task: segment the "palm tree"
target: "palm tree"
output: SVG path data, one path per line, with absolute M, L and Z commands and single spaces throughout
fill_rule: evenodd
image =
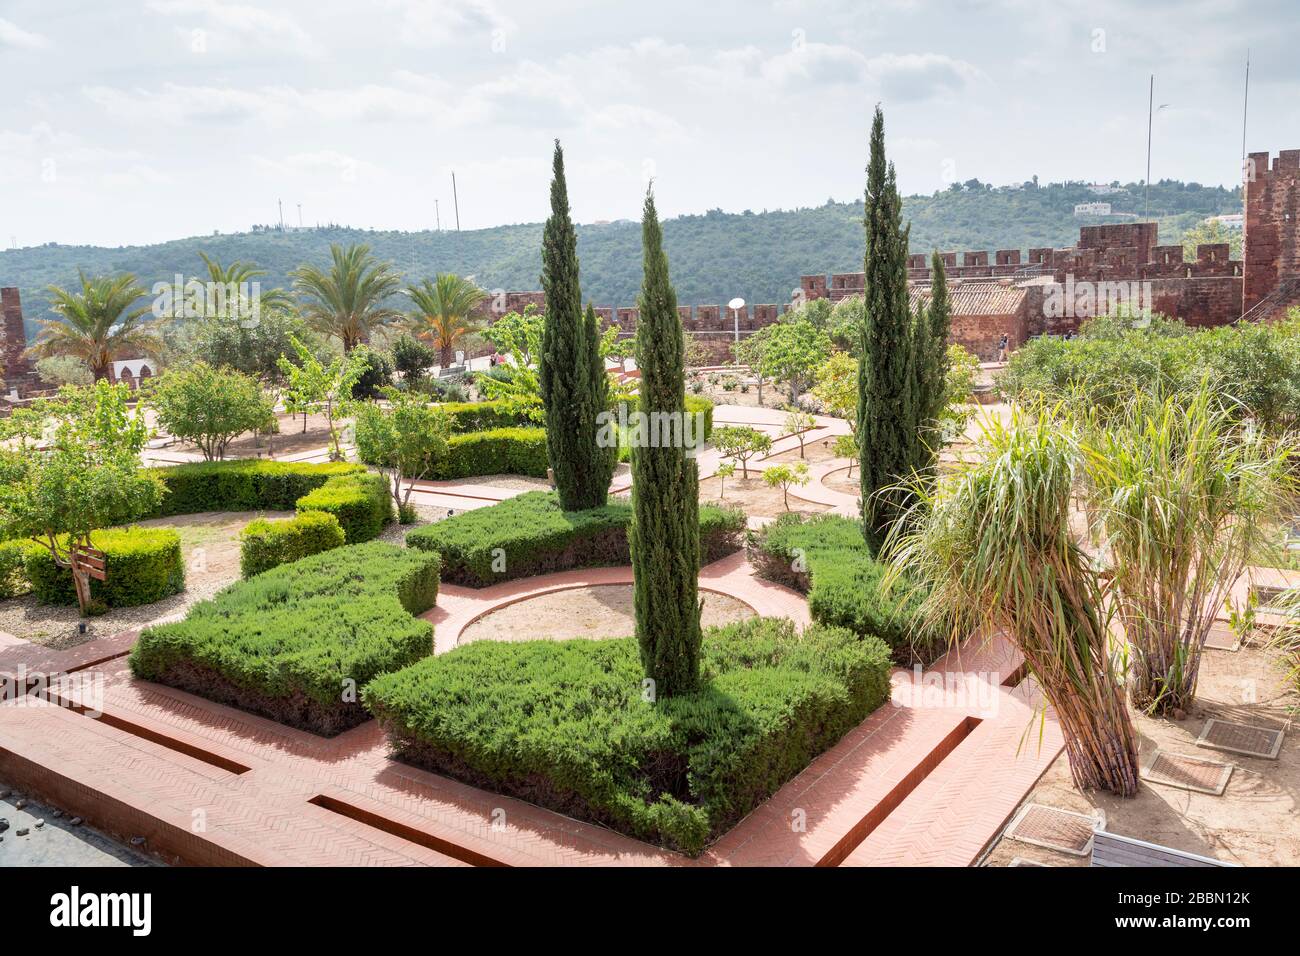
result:
M 132 274 L 88 278 L 82 271 L 79 275 L 81 290 L 74 291 L 52 286 L 48 290 L 52 298 L 52 310 L 59 314 L 59 319 L 43 320 L 36 341 L 27 353 L 34 358 L 68 356 L 85 362 L 96 381 L 109 378 L 112 362 L 121 357 L 156 356 L 164 345 L 152 324 L 141 319 L 150 312 L 147 307 L 130 308 L 147 293 Z
M 418 335 L 429 340 L 439 352 L 439 365 L 445 369 L 451 364 L 455 347 L 470 334 L 478 330 L 480 326 L 473 316 L 474 309 L 486 298 L 487 293 L 472 282 L 453 273 L 438 273 L 433 281 L 426 279 L 419 285 L 408 288 L 405 292 L 416 308 L 410 317 L 413 326 Z
M 401 276 L 390 265 L 371 256 L 368 245 L 361 244 L 345 247 L 331 243 L 331 266 L 327 272 L 313 265 L 303 265 L 292 273 L 295 288 L 303 301 L 302 316 L 309 325 L 323 334 L 335 336 L 341 340 L 345 353 L 367 340 L 374 330 L 401 316 L 399 311 L 383 305 L 384 300 L 400 290 Z
M 246 263 L 236 260 L 228 266 L 222 266 L 219 261 L 200 251 L 199 255 L 205 264 L 211 281 L 222 286 L 239 288 L 245 284 L 260 280 L 267 272 L 252 263 Z M 289 308 L 292 304 L 291 298 L 285 290 L 276 288 L 260 292 L 259 307 L 263 309 L 270 308 Z

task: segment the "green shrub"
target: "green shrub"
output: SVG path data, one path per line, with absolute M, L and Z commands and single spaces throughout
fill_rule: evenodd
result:
M 167 528 L 132 527 L 97 530 L 91 534 L 91 545 L 105 553 L 106 581 L 90 580 L 91 601 L 108 608 L 122 608 L 150 604 L 185 590 L 185 574 L 179 535 L 175 530 Z M 41 603 L 73 605 L 77 602 L 71 570 L 57 566 L 48 549 L 34 542 L 26 544 L 24 568 L 33 592 Z
M 411 531 L 406 538 L 408 546 L 441 553 L 444 581 L 479 588 L 511 579 L 581 567 L 630 564 L 627 531 L 633 511 L 627 502 L 615 500 L 600 508 L 564 513 L 554 493 L 530 492 Z M 739 511 L 704 504 L 700 509 L 701 564 L 709 563 L 740 549 L 746 517 Z
M 476 642 L 376 679 L 363 690 L 366 706 L 378 717 L 399 759 L 694 855 L 737 822 L 888 699 L 889 653 L 881 641 L 859 639 L 846 630 L 812 625 L 800 635 L 787 619 L 756 618 L 705 632 L 702 649 L 703 690 L 650 703 L 642 698 L 642 665 L 634 639 L 510 642 Z
M 309 512 L 325 512 L 334 516 L 343 530 L 347 543 L 356 544 L 372 540 L 381 534 L 385 525 L 394 520 L 392 500 L 385 478 L 381 475 L 363 472 L 331 478 L 318 488 L 298 499 L 296 506 L 299 515 Z
M 438 586 L 438 557 L 375 542 L 320 553 L 272 569 L 241 582 L 194 606 L 183 621 L 146 628 L 137 642 L 128 661 L 135 677 L 171 685 L 323 735 L 335 734 L 366 720 L 366 713 L 352 692 L 382 673 L 400 669 L 432 653 L 432 624 L 417 617 L 435 605 Z
M 30 542 L 21 540 L 0 541 L 0 600 L 6 599 L 26 594 L 32 589 L 25 570 L 25 554 Z
M 346 463 L 313 464 L 255 460 L 197 463 L 152 469 L 168 489 L 157 515 L 167 516 L 215 511 L 293 510 L 297 500 L 335 476 L 364 473 L 364 466 Z
M 837 515 L 819 515 L 805 519 L 796 514 L 783 514 L 759 531 L 750 533 L 750 559 L 759 575 L 807 594 L 812 619 L 825 625 L 844 627 L 860 635 L 875 635 L 893 648 L 896 658 L 905 664 L 915 659 L 927 664 L 945 650 L 944 638 L 921 628 L 918 613 L 922 598 L 910 581 L 900 581 L 887 590 L 883 585 L 887 566 L 872 555 L 865 542 L 861 522 Z
M 486 401 L 482 402 L 447 402 L 439 406 L 448 416 L 452 433 L 457 434 L 536 425 L 524 416 L 513 403 L 502 401 Z
M 548 468 L 545 429 L 532 427 L 511 427 L 452 435 L 449 439 L 447 454 L 440 462 L 432 479 L 443 480 L 493 474 L 512 474 L 546 478 Z
M 322 511 L 307 511 L 291 519 L 279 520 L 255 519 L 241 530 L 241 576 L 247 578 L 283 564 L 298 560 L 304 557 L 343 546 L 345 542 L 345 534 L 335 515 Z
M 692 414 L 702 413 L 704 417 L 704 429 L 702 438 L 706 441 L 711 437 L 713 426 L 713 415 L 714 403 L 710 400 L 701 396 L 687 395 L 685 399 L 685 410 Z

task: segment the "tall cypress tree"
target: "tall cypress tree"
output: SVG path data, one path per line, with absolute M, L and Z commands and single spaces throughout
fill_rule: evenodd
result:
M 541 281 L 546 301 L 539 367 L 539 384 L 546 415 L 547 451 L 561 505 L 566 511 L 602 506 L 606 501 L 615 451 L 597 447 L 597 414 L 606 410 L 608 389 L 603 361 L 599 354 L 599 332 L 593 312 L 585 318 L 582 310 L 575 228 L 571 220 L 561 146 L 556 139 L 551 188 L 551 214 L 544 227 Z
M 895 485 L 910 476 L 919 439 L 918 406 L 914 373 L 914 323 L 909 305 L 906 261 L 910 229 L 901 226 L 901 205 L 894 168 L 885 158 L 883 113 L 877 105 L 872 126 L 865 201 L 866 250 L 864 259 L 865 287 L 859 371 L 858 433 L 861 462 L 860 474 L 864 529 L 868 542 L 878 549 L 890 526 L 907 502 Z
M 946 381 L 948 369 L 947 342 L 951 326 L 951 306 L 943 261 L 936 250 L 931 259 L 931 292 L 928 304 L 917 316 L 917 385 L 923 441 L 919 446 L 918 471 L 927 473 L 932 471 L 941 440 L 937 425 L 946 405 Z
M 632 447 L 633 515 L 629 536 L 634 577 L 635 630 L 646 675 L 655 681 L 656 696 L 667 696 L 696 689 L 699 682 L 701 634 L 699 593 L 698 466 L 681 442 L 652 442 L 644 432 Z M 636 356 L 640 371 L 639 408 L 646 422 L 655 422 L 654 416 L 669 413 L 668 419 L 684 423 L 683 333 L 652 191 L 648 189 L 643 212 L 643 279 L 636 336 Z

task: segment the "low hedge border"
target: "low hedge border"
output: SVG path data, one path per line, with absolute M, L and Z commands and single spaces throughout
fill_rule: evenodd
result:
M 395 517 L 391 495 L 385 478 L 381 475 L 363 472 L 332 477 L 319 487 L 309 492 L 297 500 L 296 509 L 299 515 L 311 512 L 324 512 L 333 515 L 342 529 L 348 544 L 358 544 L 377 538 Z
M 179 535 L 174 529 L 132 527 L 97 530 L 90 535 L 91 545 L 105 553 L 106 581 L 90 580 L 91 601 L 108 608 L 124 608 L 150 604 L 185 590 L 185 570 Z M 25 574 L 38 601 L 48 604 L 73 605 L 77 602 L 71 571 L 56 564 L 48 549 L 34 541 L 24 544 L 24 566 Z
M 280 520 L 256 519 L 243 528 L 240 535 L 241 557 L 241 577 L 246 578 L 307 556 L 343 546 L 345 542 L 345 533 L 334 514 L 322 511 L 308 511 L 293 518 Z
M 440 460 L 431 478 L 435 480 L 446 480 L 496 474 L 511 474 L 543 478 L 547 476 L 548 463 L 545 429 L 534 427 L 511 427 L 453 435 L 448 440 L 447 454 Z
M 554 492 L 528 492 L 494 505 L 469 511 L 407 533 L 407 546 L 440 553 L 442 560 L 442 580 L 471 587 L 484 587 L 517 578 L 577 568 L 629 564 L 631 558 L 626 534 L 633 515 L 630 503 L 616 499 L 603 507 L 575 512 L 563 512 Z M 742 548 L 746 520 L 742 512 L 704 504 L 700 508 L 701 564 L 710 563 Z
M 345 462 L 324 464 L 294 463 L 252 459 L 231 461 L 194 463 L 151 469 L 162 481 L 167 489 L 156 516 L 169 516 L 215 511 L 249 511 L 294 510 L 298 499 L 321 486 L 331 478 L 366 473 L 365 466 Z
M 749 558 L 759 576 L 807 594 L 813 620 L 831 626 L 845 627 L 860 635 L 878 636 L 890 646 L 898 663 L 930 663 L 947 649 L 943 637 L 921 630 L 917 615 L 922 600 L 910 582 L 902 581 L 886 592 L 882 586 L 887 567 L 873 556 L 866 543 L 859 521 L 836 515 L 817 515 L 806 519 L 793 513 L 781 515 L 762 529 L 748 533 Z
M 703 690 L 648 703 L 642 696 L 643 669 L 634 639 L 506 642 L 475 642 L 380 677 L 365 687 L 364 700 L 387 734 L 397 759 L 695 856 L 889 699 L 889 649 L 876 638 L 860 638 L 845 629 L 812 624 L 800 634 L 788 619 L 755 618 L 705 632 L 702 647 Z
M 517 406 L 512 407 L 512 403 L 501 401 L 485 401 L 481 402 L 452 402 L 442 403 L 437 406 L 448 415 L 450 431 L 453 435 L 466 433 L 536 425 L 519 411 Z
M 438 587 L 438 556 L 371 541 L 318 554 L 280 566 L 228 587 L 214 598 L 194 605 L 184 620 L 144 629 L 128 660 L 135 677 L 174 686 L 323 736 L 332 736 L 368 720 L 358 691 L 376 676 L 401 669 L 432 653 L 433 625 L 417 616 L 435 606 Z

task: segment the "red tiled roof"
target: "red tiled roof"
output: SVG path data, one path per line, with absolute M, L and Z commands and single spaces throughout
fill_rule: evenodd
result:
M 953 315 L 1004 315 L 1015 314 L 1020 310 L 1026 295 L 1025 289 L 1012 285 L 1004 285 L 998 281 L 980 282 L 968 280 L 950 284 L 949 289 Z M 914 311 L 919 303 L 928 301 L 931 292 L 927 285 L 913 285 L 909 291 L 909 305 Z

